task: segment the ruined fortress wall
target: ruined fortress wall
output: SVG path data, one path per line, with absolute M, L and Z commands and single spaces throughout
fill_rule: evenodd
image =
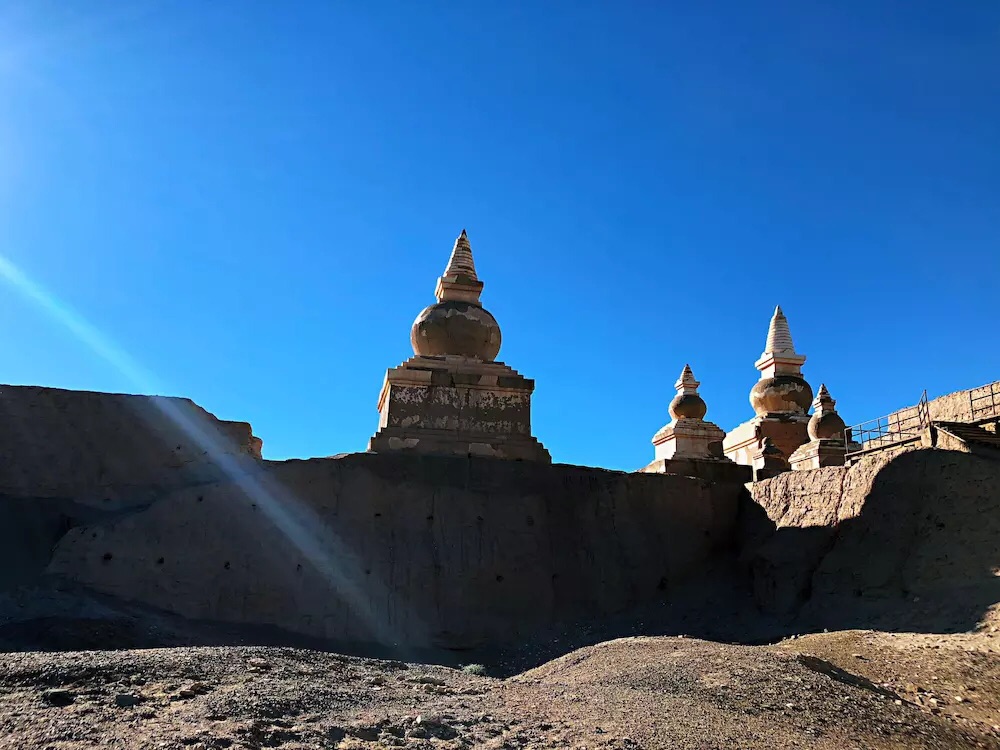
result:
M 260 457 L 260 441 L 252 435 L 249 424 L 221 421 L 187 399 L 136 396 L 73 391 L 41 387 L 0 385 L 0 496 L 64 499 L 108 509 L 145 503 L 167 489 L 221 478 L 219 459 L 250 460 Z M 204 443 L 215 447 L 214 455 L 208 455 Z
M 1000 380 L 998 382 L 966 390 L 954 392 L 931 400 L 928 405 L 932 420 L 963 422 L 976 420 L 983 417 L 987 401 L 982 400 L 982 396 L 988 396 L 991 389 L 995 390 L 1000 389 Z M 977 414 L 972 414 L 974 407 Z
M 974 627 L 975 618 L 1000 601 L 1000 460 L 940 449 L 917 448 L 898 452 L 879 452 L 864 457 L 852 466 L 788 473 L 752 486 L 753 505 L 743 511 L 744 558 L 751 567 L 757 601 L 769 611 L 789 613 L 806 604 L 805 614 L 836 627 L 861 627 L 865 621 L 850 619 L 866 607 L 892 602 L 913 617 L 932 617 L 934 628 Z
M 356 454 L 336 459 L 272 462 L 259 459 L 260 444 L 246 424 L 222 422 L 188 400 L 5 386 L 0 389 L 0 588 L 22 585 L 46 571 L 104 592 L 192 617 L 277 626 L 304 634 L 347 640 L 460 646 L 519 637 L 535 628 L 568 619 L 614 612 L 667 594 L 718 547 L 731 544 L 741 485 L 722 488 L 698 479 L 511 461 L 388 454 Z
M 990 415 L 986 407 L 992 405 L 992 401 L 989 397 L 990 391 L 1000 392 L 1000 381 L 978 387 L 954 392 L 936 398 L 927 402 L 931 419 L 938 421 L 969 422 L 980 420 Z M 890 424 L 906 418 L 915 412 L 915 406 L 908 406 L 893 412 L 888 421 Z M 976 414 L 972 414 L 975 407 Z
M 172 492 L 139 513 L 70 531 L 56 547 L 50 571 L 127 600 L 140 601 L 194 618 L 275 625 L 299 633 L 348 641 L 374 641 L 460 647 L 513 639 L 559 621 L 610 613 L 665 595 L 718 549 L 731 543 L 741 484 L 723 488 L 698 479 L 487 459 L 354 453 L 341 458 L 271 463 L 255 476 Z

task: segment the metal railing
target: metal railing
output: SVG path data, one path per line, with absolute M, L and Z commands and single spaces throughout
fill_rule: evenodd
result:
M 917 404 L 878 418 L 854 425 L 844 430 L 848 456 L 870 451 L 919 439 L 931 421 L 926 390 L 924 390 Z
M 970 421 L 974 423 L 986 421 L 1000 417 L 1000 383 L 995 382 L 969 391 Z

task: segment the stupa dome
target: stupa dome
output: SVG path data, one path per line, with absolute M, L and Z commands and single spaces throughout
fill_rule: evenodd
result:
M 755 384 L 750 393 L 750 403 L 757 415 L 762 416 L 769 414 L 806 414 L 813 400 L 813 393 L 810 386 L 801 375 L 784 374 L 762 379 Z
M 428 306 L 418 315 L 411 329 L 411 343 L 416 354 L 425 356 L 444 355 L 456 355 L 488 361 L 494 361 L 499 352 L 501 344 L 500 328 L 493 315 L 479 305 L 457 300 L 448 300 Z
M 464 228 L 456 241 L 445 272 L 438 280 L 435 292 L 438 302 L 427 307 L 418 315 L 411 328 L 411 343 L 415 354 L 423 356 L 451 355 L 477 359 L 488 362 L 496 360 L 501 344 L 501 331 L 496 319 L 478 302 L 484 284 L 477 277 L 470 244 Z

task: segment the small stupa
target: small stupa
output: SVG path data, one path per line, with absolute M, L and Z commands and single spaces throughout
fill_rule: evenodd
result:
M 641 470 L 647 472 L 682 474 L 723 481 L 728 480 L 744 482 L 749 480 L 749 472 L 743 467 L 739 467 L 723 455 L 723 440 L 726 433 L 714 423 L 706 421 L 707 407 L 698 390 L 700 382 L 696 380 L 690 365 L 686 364 L 674 385 L 677 392 L 667 408 L 672 420 L 657 432 L 652 439 L 654 447 L 654 461 Z
M 774 477 L 789 470 L 789 465 L 785 455 L 770 437 L 764 437 L 761 441 L 760 445 L 753 458 L 753 469 L 754 481 L 760 481 Z
M 807 430 L 810 441 L 799 447 L 788 459 L 793 470 L 801 470 L 831 466 L 840 466 L 845 464 L 847 446 L 845 433 L 846 424 L 836 411 L 836 402 L 831 396 L 826 386 L 822 384 L 813 403 L 814 412 L 807 425 Z
M 410 338 L 415 356 L 387 372 L 378 401 L 379 429 L 369 442 L 369 451 L 408 451 L 439 454 L 489 456 L 497 458 L 551 462 L 549 452 L 531 435 L 530 411 L 534 382 L 496 359 L 501 345 L 501 330 L 495 318 L 481 305 L 480 297 L 484 284 L 478 277 L 467 232 L 463 229 L 455 243 L 445 270 L 434 288 L 437 301 L 421 311 L 412 325 Z
M 787 319 L 779 305 L 771 317 L 764 351 L 754 365 L 760 372 L 760 378 L 750 391 L 750 402 L 756 414 L 751 420 L 742 424 L 727 434 L 724 443 L 725 454 L 739 463 L 752 463 L 765 437 L 770 438 L 777 449 L 786 457 L 790 456 L 797 448 L 808 441 L 807 424 L 809 420 L 808 410 L 813 398 L 812 390 L 800 371 L 807 358 L 795 350 Z

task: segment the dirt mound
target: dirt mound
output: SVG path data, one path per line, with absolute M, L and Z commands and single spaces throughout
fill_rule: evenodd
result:
M 569 654 L 512 680 L 557 691 L 561 698 L 601 707 L 604 719 L 645 747 L 709 747 L 768 748 L 804 745 L 817 748 L 870 747 L 972 747 L 976 740 L 935 720 L 928 721 L 887 688 L 821 659 L 776 648 L 726 645 L 682 638 L 630 638 L 601 644 Z
M 682 638 L 628 638 L 582 649 L 516 677 L 498 680 L 446 668 L 358 658 L 294 649 L 231 647 L 102 652 L 8 654 L 0 663 L 0 748 L 88 748 L 101 743 L 133 748 L 285 748 L 521 748 L 716 749 L 727 748 L 951 748 L 1000 747 L 983 722 L 961 724 L 901 696 L 893 688 L 838 665 L 845 644 L 872 652 L 871 664 L 892 663 L 873 651 L 903 647 L 840 635 L 767 647 L 729 646 Z M 960 673 L 964 662 L 948 662 L 960 649 L 932 649 L 944 673 Z M 995 685 L 980 681 L 966 686 L 988 710 Z M 803 645 L 826 654 L 796 653 Z
M 836 633 L 810 635 L 784 641 L 778 648 L 783 651 L 818 658 L 876 686 L 896 693 L 901 699 L 927 713 L 945 718 L 959 726 L 996 737 L 1000 735 L 1000 634 L 993 632 L 953 635 L 882 633 L 870 631 L 849 631 Z

